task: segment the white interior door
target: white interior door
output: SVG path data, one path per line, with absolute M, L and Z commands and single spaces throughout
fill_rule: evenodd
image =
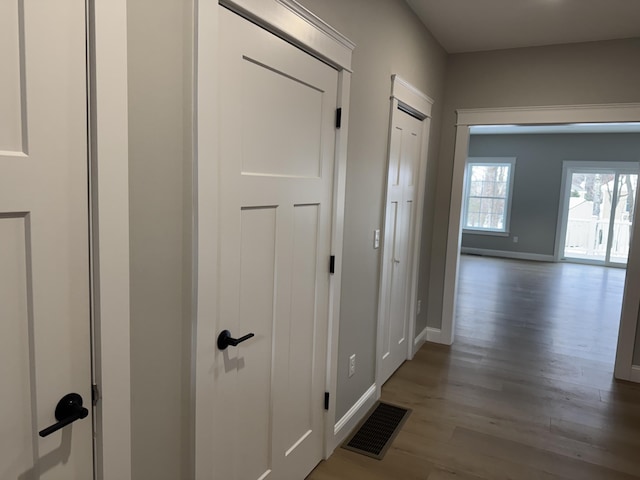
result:
M 379 353 L 381 380 L 383 384 L 408 357 L 408 343 L 411 339 L 411 335 L 408 331 L 409 299 L 409 280 L 412 268 L 411 253 L 416 204 L 417 185 L 423 126 L 422 121 L 398 109 L 395 116 L 390 141 L 390 146 L 383 256 L 383 282 L 382 349 Z
M 335 130 L 334 122 L 337 97 L 337 71 L 226 9 L 220 7 L 220 86 L 221 218 L 218 331 L 228 330 L 235 339 L 252 333 L 256 336 L 217 352 L 215 364 L 215 478 L 227 480 L 303 479 L 321 459 L 323 440 L 323 401 L 326 379 L 330 244 Z
M 0 3 L 0 164 L 0 350 L 0 378 L 2 382 L 0 409 L 0 479 L 85 480 L 93 478 L 92 449 L 88 237 L 88 221 L 85 38 L 85 2 L 81 0 L 35 1 L 4 1 Z M 90 415 L 42 439 L 38 432 L 57 422 L 54 413 L 58 401 L 67 393 L 77 393 L 82 397 Z

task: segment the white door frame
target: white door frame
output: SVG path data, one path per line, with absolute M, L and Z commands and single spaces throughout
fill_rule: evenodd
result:
M 455 147 L 445 268 L 442 319 L 442 331 L 443 343 L 453 344 L 455 332 L 455 304 L 457 288 L 459 256 L 461 241 L 461 218 L 464 172 L 469 146 L 470 125 L 522 125 L 545 124 L 635 122 L 640 121 L 640 104 L 612 104 L 610 105 L 585 105 L 542 107 L 523 107 L 492 109 L 457 110 L 456 140 Z M 633 239 L 630 249 L 624 293 L 615 369 L 615 378 L 640 382 L 640 368 L 634 368 L 632 363 L 640 303 L 640 227 L 636 221 L 633 230 Z
M 218 92 L 218 2 L 196 0 L 196 73 L 194 93 L 195 120 L 194 213 L 197 225 L 194 234 L 194 283 L 196 291 L 196 312 L 193 328 L 193 361 L 194 369 L 192 389 L 195 396 L 195 470 L 197 479 L 207 479 L 214 468 L 210 452 L 214 447 L 215 436 L 224 433 L 213 431 L 212 408 L 215 408 L 212 368 L 215 354 L 218 279 L 217 275 L 218 265 L 217 253 L 219 224 L 218 200 L 219 190 L 216 186 L 219 174 L 217 90 Z M 221 0 L 220 4 L 231 9 L 337 69 L 339 73 L 337 106 L 342 109 L 342 126 L 336 132 L 334 187 L 332 221 L 331 252 L 336 258 L 335 273 L 330 279 L 329 309 L 328 362 L 326 384 L 331 399 L 325 422 L 325 458 L 331 454 L 337 443 L 334 438 L 335 412 L 335 396 L 337 385 L 337 356 L 343 235 L 349 100 L 353 43 L 294 0 Z M 209 246 L 199 251 L 198 245 Z M 210 207 L 199 209 L 197 205 Z
M 417 294 L 424 199 L 426 180 L 426 171 L 428 156 L 429 137 L 433 100 L 397 74 L 392 74 L 391 79 L 390 114 L 389 133 L 387 159 L 387 177 L 391 152 L 391 136 L 398 123 L 400 113 L 399 106 L 405 109 L 422 122 L 421 148 L 417 174 L 418 186 L 416 194 L 416 208 L 412 220 L 414 232 L 411 241 L 411 249 L 407 260 L 409 267 L 407 273 L 409 294 L 407 314 L 409 320 L 407 330 L 409 337 L 407 344 L 407 359 L 411 359 L 424 341 L 425 335 L 417 335 L 415 331 Z M 387 310 L 388 299 L 386 293 L 386 288 L 390 279 L 390 272 L 388 268 L 390 250 L 386 246 L 387 241 L 386 234 L 387 203 L 385 199 L 384 220 L 382 228 L 383 236 L 381 261 L 382 266 L 379 284 L 378 323 L 377 329 L 376 362 L 376 397 L 380 398 L 382 383 L 381 361 L 379 357 L 383 347 L 383 338 L 384 317 Z M 389 192 L 387 187 L 385 198 Z
M 90 187 L 92 289 L 94 379 L 100 390 L 100 399 L 95 410 L 96 457 L 95 462 L 96 480 L 131 480 L 131 436 L 129 277 L 128 141 L 127 70 L 127 31 L 126 0 L 87 0 L 88 12 L 89 75 Z
M 594 260 L 575 258 L 573 257 L 569 260 L 563 259 L 564 249 L 566 239 L 568 219 L 568 209 L 570 202 L 568 184 L 571 174 L 576 171 L 582 172 L 599 171 L 597 172 L 608 171 L 611 173 L 620 174 L 640 174 L 640 165 L 636 162 L 589 161 L 563 161 L 561 192 L 559 205 L 554 252 L 555 262 L 567 261 L 578 263 L 608 266 L 606 267 L 626 268 L 626 264 Z M 612 209 L 617 202 L 619 185 L 615 184 L 614 191 L 614 196 L 612 204 Z M 634 207 L 634 217 L 631 222 L 635 222 L 636 212 Z M 608 242 L 612 238 L 608 236 Z M 613 226 L 614 225 L 610 225 L 610 230 Z

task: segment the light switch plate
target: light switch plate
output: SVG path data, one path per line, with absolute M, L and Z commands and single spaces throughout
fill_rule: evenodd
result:
M 374 229 L 374 249 L 378 249 L 380 246 L 380 229 L 376 229 L 375 231 Z

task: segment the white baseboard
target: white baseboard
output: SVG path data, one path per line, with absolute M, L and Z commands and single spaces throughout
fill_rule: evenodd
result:
M 376 395 L 376 384 L 373 384 L 334 426 L 334 445 L 339 445 L 346 439 L 349 434 L 358 424 L 378 399 Z
M 418 334 L 414 340 L 414 346 L 416 350 L 419 349 L 422 344 L 427 341 L 428 331 L 429 331 L 429 327 L 425 327 L 420 334 Z
M 433 327 L 428 327 L 425 329 L 426 337 L 426 341 L 428 342 L 442 344 L 451 344 L 445 340 L 441 329 L 431 328 Z
M 555 262 L 555 257 L 551 255 L 538 254 L 522 252 L 516 252 L 496 250 L 467 247 L 461 247 L 460 253 L 465 254 L 472 254 L 495 257 L 537 261 L 548 262 Z
M 631 376 L 630 381 L 638 383 L 640 383 L 640 366 L 636 365 L 633 365 L 631 369 Z
M 410 354 L 408 360 L 412 360 L 414 356 L 427 340 L 427 332 L 428 328 L 425 328 L 415 337 Z

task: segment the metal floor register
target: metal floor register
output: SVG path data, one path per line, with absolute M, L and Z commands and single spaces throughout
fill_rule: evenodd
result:
M 411 410 L 382 402 L 378 402 L 373 408 L 368 417 L 345 442 L 341 447 L 355 452 L 381 460 L 392 443 L 393 440 L 398 433 L 411 412 Z

